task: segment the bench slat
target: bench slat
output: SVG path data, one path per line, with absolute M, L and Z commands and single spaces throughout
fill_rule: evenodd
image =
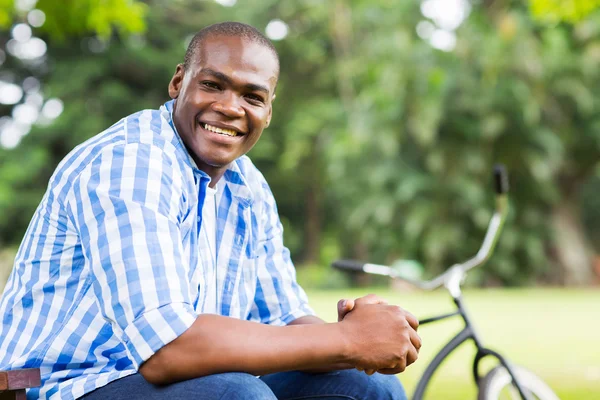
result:
M 0 392 L 0 400 L 26 400 L 26 393 L 25 389 L 18 389 L 20 390 Z
M 41 386 L 41 379 L 40 370 L 37 368 L 32 368 L 30 369 L 26 369 L 6 371 L 0 371 L 0 391 L 24 389 Z

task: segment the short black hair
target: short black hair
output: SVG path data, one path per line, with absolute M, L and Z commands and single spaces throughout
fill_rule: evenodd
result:
M 210 36 L 221 36 L 238 37 L 243 38 L 251 42 L 263 45 L 271 51 L 277 63 L 277 76 L 279 73 L 279 57 L 277 51 L 271 41 L 255 28 L 244 23 L 227 21 L 215 24 L 205 27 L 194 35 L 188 46 L 184 59 L 184 69 L 187 70 L 197 54 L 198 49 L 202 44 L 203 40 Z

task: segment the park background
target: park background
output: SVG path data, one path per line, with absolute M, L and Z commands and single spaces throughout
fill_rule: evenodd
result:
M 72 148 L 130 113 L 146 108 L 156 108 L 168 100 L 167 85 L 193 33 L 209 24 L 230 19 L 252 24 L 273 40 L 282 61 L 272 124 L 249 155 L 269 181 L 277 200 L 287 244 L 296 263 L 299 281 L 307 288 L 314 306 L 327 320 L 335 319 L 335 303 L 339 298 L 375 292 L 421 316 L 450 310 L 450 300 L 443 292 L 423 293 L 382 280 L 342 274 L 328 267 L 332 260 L 343 257 L 388 264 L 401 259 L 418 260 L 417 271 L 428 278 L 475 254 L 493 210 L 492 165 L 505 163 L 511 179 L 510 214 L 496 252 L 485 267 L 471 271 L 465 299 L 485 342 L 544 377 L 563 399 L 600 399 L 600 67 L 600 0 L 328 0 L 203 0 L 139 1 L 125 0 L 0 0 L 0 292 L 10 272 L 14 255 L 56 165 Z M 469 358 L 473 353 L 468 344 L 442 368 L 427 399 L 474 399 Z M 427 361 L 461 324 L 445 322 L 420 329 L 425 344 L 419 361 L 400 377 L 410 391 Z

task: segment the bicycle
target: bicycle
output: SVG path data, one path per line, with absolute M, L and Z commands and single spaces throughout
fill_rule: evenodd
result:
M 494 172 L 496 191 L 496 209 L 489 223 L 482 245 L 474 257 L 462 263 L 456 264 L 440 275 L 428 281 L 423 281 L 403 276 L 399 270 L 393 267 L 350 260 L 340 260 L 333 262 L 332 266 L 339 269 L 386 276 L 404 281 L 424 290 L 433 290 L 442 286 L 447 289 L 457 307 L 457 311 L 420 320 L 420 326 L 460 315 L 466 326 L 440 349 L 426 368 L 418 383 L 412 398 L 414 400 L 421 400 L 433 375 L 447 357 L 462 344 L 469 340 L 473 341 L 477 349 L 473 362 L 473 377 L 478 388 L 478 400 L 493 400 L 504 398 L 506 392 L 513 399 L 531 400 L 535 398 L 542 400 L 558 400 L 557 396 L 547 384 L 532 372 L 522 367 L 513 365 L 501 354 L 484 346 L 475 330 L 463 304 L 461 286 L 468 271 L 485 263 L 493 252 L 508 212 L 508 179 L 504 166 L 496 166 Z M 489 371 L 485 376 L 481 377 L 479 370 L 480 361 L 487 356 L 495 357 L 500 364 Z

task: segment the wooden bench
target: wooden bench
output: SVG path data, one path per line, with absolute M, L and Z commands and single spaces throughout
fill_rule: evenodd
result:
M 26 400 L 26 389 L 41 386 L 41 377 L 39 368 L 32 368 L 32 369 L 28 369 L 5 371 L 0 371 L 0 400 Z

